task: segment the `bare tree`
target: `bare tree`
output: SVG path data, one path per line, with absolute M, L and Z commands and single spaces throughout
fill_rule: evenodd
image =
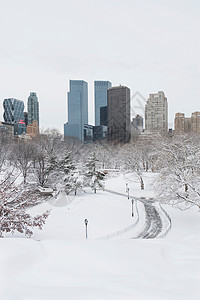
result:
M 13 143 L 12 152 L 10 156 L 10 159 L 21 172 L 23 176 L 24 180 L 24 184 L 26 183 L 28 171 L 30 168 L 33 162 L 35 153 L 35 149 L 34 144 L 30 141 L 23 140 L 19 140 L 15 143 Z
M 46 141 L 40 140 L 40 142 L 36 144 L 36 151 L 34 161 L 34 176 L 36 180 L 37 184 L 38 184 L 43 187 L 45 186 L 49 179 L 49 176 L 54 172 L 58 171 L 57 168 L 57 157 L 55 153 L 53 147 L 49 152 L 48 149 Z
M 137 145 L 130 143 L 124 146 L 122 150 L 122 155 L 124 163 L 124 169 L 129 172 L 131 171 L 132 172 L 136 174 L 139 180 L 140 184 L 141 190 L 144 190 L 144 181 L 143 179 L 144 165 L 142 152 L 141 152 L 139 147 L 137 147 Z

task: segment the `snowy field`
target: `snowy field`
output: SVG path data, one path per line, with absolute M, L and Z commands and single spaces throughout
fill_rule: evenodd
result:
M 56 201 L 40 205 L 31 209 L 32 215 L 50 208 L 52 212 L 42 231 L 34 230 L 34 235 L 31 240 L 19 236 L 0 239 L 0 299 L 5 300 L 60 300 L 64 299 L 77 300 L 200 300 L 200 213 L 196 208 L 183 212 L 166 205 L 162 206 L 172 219 L 172 228 L 165 237 L 161 238 L 168 230 L 170 224 L 155 198 L 155 206 L 159 212 L 162 222 L 162 232 L 154 239 L 141 239 L 136 238 L 145 231 L 146 217 L 143 201 L 149 202 L 154 196 L 152 188 L 154 180 L 152 174 L 147 173 L 144 178 L 145 184 L 145 190 L 141 191 L 138 181 L 130 174 L 106 180 L 105 191 L 97 191 L 96 195 L 89 189 L 75 197 L 66 198 L 61 195 Z M 132 200 L 120 194 L 125 194 L 126 182 L 130 190 L 130 196 L 138 197 L 141 201 L 133 201 L 134 217 L 132 217 Z M 86 230 L 84 222 L 88 218 L 88 239 L 85 238 Z M 119 194 L 110 193 L 106 190 L 118 192 Z

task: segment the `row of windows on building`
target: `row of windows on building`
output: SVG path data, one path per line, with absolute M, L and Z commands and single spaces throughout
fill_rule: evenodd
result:
M 176 133 L 200 133 L 200 112 L 197 111 L 197 112 L 192 113 L 190 118 L 186 118 L 184 113 L 176 113 L 175 115 L 175 119 L 174 121 L 175 127 L 174 129 Z

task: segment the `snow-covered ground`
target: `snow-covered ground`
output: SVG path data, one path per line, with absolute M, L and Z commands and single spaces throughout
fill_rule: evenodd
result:
M 134 217 L 131 216 L 132 210 L 131 198 L 129 199 L 125 196 L 99 191 L 95 194 L 89 190 L 75 197 L 64 198 L 62 194 L 56 201 L 40 205 L 31 209 L 32 214 L 42 212 L 47 209 L 53 209 L 42 231 L 36 230 L 32 239 L 28 239 L 20 237 L 0 239 L 0 300 L 50 300 L 54 299 L 85 300 L 181 300 L 200 300 L 200 214 L 196 208 L 183 212 L 168 206 L 163 206 L 172 219 L 172 227 L 165 238 L 147 239 L 135 239 L 135 237 L 145 229 L 145 211 L 143 203 L 139 201 L 134 202 Z M 152 174 L 148 173 L 144 177 L 145 185 L 145 190 L 141 192 L 138 180 L 129 174 L 125 176 L 121 175 L 106 182 L 105 189 L 124 194 L 127 182 L 130 190 L 130 196 L 154 198 L 152 187 L 154 180 Z M 163 212 L 162 217 L 164 233 L 169 225 Z M 85 238 L 86 229 L 83 221 L 88 218 L 88 239 Z M 156 201 L 155 207 L 159 206 Z

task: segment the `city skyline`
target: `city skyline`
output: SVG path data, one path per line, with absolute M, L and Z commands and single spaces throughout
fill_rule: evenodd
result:
M 136 109 L 140 109 L 140 113 L 138 113 L 138 110 L 134 110 L 135 108 L 135 107 L 132 108 L 130 112 L 130 117 L 131 123 L 133 118 L 137 117 L 137 116 L 142 118 L 145 123 L 147 120 L 145 111 L 149 101 L 149 97 L 147 100 L 138 92 L 135 93 L 135 94 L 130 97 L 130 105 L 132 101 L 137 101 L 136 105 Z M 93 83 L 94 87 L 94 103 L 93 107 L 90 105 L 88 100 L 88 104 L 87 115 L 89 111 L 93 113 L 94 116 L 93 123 L 89 121 L 91 117 L 87 116 L 88 121 L 82 122 L 89 125 L 90 126 L 95 126 L 95 117 L 96 113 L 95 104 L 95 83 L 99 83 L 103 84 L 107 83 L 112 84 L 108 81 L 103 80 L 99 81 L 94 81 Z M 173 122 L 171 124 L 169 121 L 166 123 L 169 131 L 171 129 L 175 130 L 176 126 L 175 122 L 176 118 L 176 115 L 184 115 L 184 118 L 189 119 L 190 119 L 190 115 L 189 117 L 184 111 L 179 109 L 176 113 L 175 111 Z M 24 115 L 23 117 L 25 121 L 25 115 L 26 113 L 27 123 L 28 125 L 28 100 L 27 103 L 22 100 L 16 100 L 23 103 L 24 111 Z M 37 101 L 37 111 L 38 121 L 39 119 L 39 104 L 38 100 L 37 93 L 33 92 L 30 92 L 28 99 L 32 96 L 36 97 Z M 83 80 L 71 80 L 70 78 L 69 83 L 70 86 L 70 82 L 84 82 L 87 86 L 87 99 L 89 100 L 88 89 L 88 83 Z M 63 124 L 67 124 L 70 117 L 69 110 L 69 106 L 67 109 L 67 115 L 66 117 L 67 121 Z M 5 121 L 4 118 L 4 102 L 8 99 L 4 99 L 2 104 L 3 108 L 3 118 L 0 122 Z M 193 112 L 189 111 L 188 114 L 195 113 L 200 113 L 200 109 Z M 153 94 L 153 93 L 149 94 L 149 96 L 156 95 L 164 92 L 158 92 Z M 73 110 L 72 120 L 75 116 L 75 110 Z M 143 129 L 148 131 L 146 127 L 145 129 L 145 124 L 143 124 Z M 120 86 L 112 86 L 115 88 L 122 86 L 123 85 L 118 85 Z M 67 93 L 69 96 L 70 92 L 70 87 Z M 61 128 L 56 128 L 61 132 L 62 132 Z M 168 112 L 167 115 L 165 123 L 168 119 Z M 50 128 L 52 127 L 50 125 L 50 127 L 46 127 L 45 129 Z M 16 99 L 14 98 L 7 98 L 10 99 Z M 68 99 L 66 99 L 66 100 L 68 104 Z M 101 107 L 103 109 L 107 107 Z M 63 129 L 63 134 L 64 134 L 65 129 L 64 131 Z M 137 105 L 138 103 L 139 105 L 138 107 Z M 131 94 L 131 89 L 130 92 Z M 67 98 L 69 97 L 68 95 Z
M 199 58 L 200 46 L 198 36 L 200 25 L 199 15 L 200 9 L 200 4 L 197 0 L 187 1 L 176 0 L 162 1 L 115 0 L 104 1 L 61 1 L 40 1 L 28 2 L 24 0 L 1 2 L 0 16 L 2 25 L 0 29 L 2 46 L 0 52 L 0 62 L 1 66 L 0 75 L 1 82 L 0 95 L 0 115 L 2 121 L 3 117 L 2 103 L 5 98 L 16 98 L 26 102 L 30 91 L 36 92 L 40 100 L 40 127 L 55 127 L 63 132 L 63 125 L 67 120 L 67 87 L 69 79 L 82 79 L 89 83 L 89 123 L 94 125 L 93 81 L 98 80 L 109 80 L 113 86 L 125 85 L 129 87 L 132 93 L 131 97 L 138 91 L 147 101 L 149 93 L 155 93 L 160 90 L 164 91 L 168 99 L 169 109 L 169 128 L 172 127 L 174 117 L 176 112 L 184 112 L 189 118 L 191 111 L 199 111 L 200 90 L 199 86 L 200 76 L 200 62 Z M 37 18 L 37 22 L 30 22 L 30 18 Z M 135 110 L 136 115 L 142 112 Z M 66 11 L 70 12 L 66 18 Z

